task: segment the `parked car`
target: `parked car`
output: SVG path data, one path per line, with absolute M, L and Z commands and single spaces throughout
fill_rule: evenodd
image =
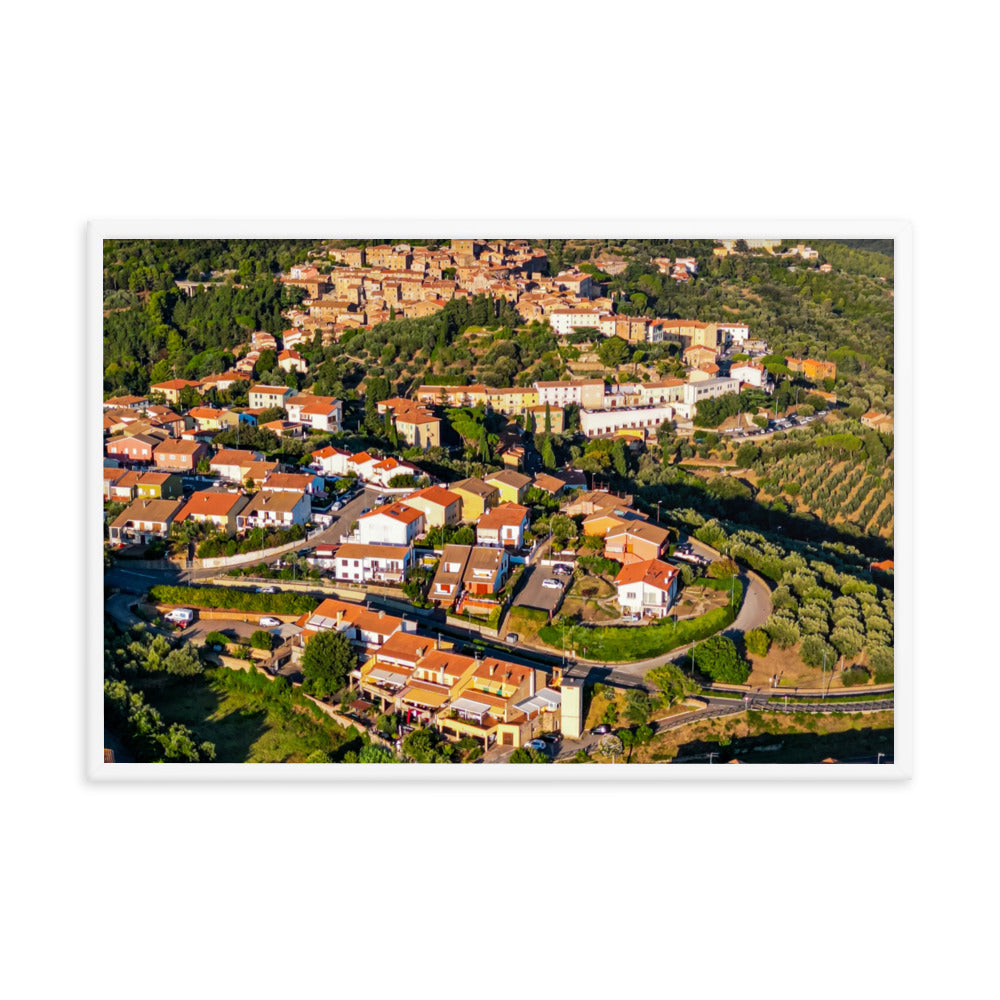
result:
M 518 643 L 520 639 L 519 634 L 514 632 L 508 632 L 506 636 L 505 635 L 505 640 L 507 643 L 514 644 Z
M 553 578 L 549 578 L 542 581 L 542 587 L 550 589 L 560 589 L 561 591 L 563 585 L 561 581 Z
M 272 616 L 265 616 L 259 619 L 259 624 L 263 627 L 267 628 L 280 626 L 282 623 L 280 619 Z
M 611 732 L 611 726 L 607 724 L 600 724 L 591 730 L 592 734 L 599 735 L 607 734 Z
M 540 739 L 532 739 L 525 744 L 526 748 L 539 751 L 544 751 L 548 748 L 548 744 L 544 741 Z
M 561 564 L 554 566 L 554 573 L 561 575 L 572 575 L 573 571 L 571 567 Z
M 540 738 L 547 743 L 554 745 L 559 743 L 563 739 L 561 732 L 554 731 L 540 734 Z
M 632 623 L 641 621 L 641 616 L 635 613 L 630 613 L 622 616 L 622 621 Z
M 340 501 L 334 501 L 331 505 L 331 511 L 339 511 L 343 506 Z

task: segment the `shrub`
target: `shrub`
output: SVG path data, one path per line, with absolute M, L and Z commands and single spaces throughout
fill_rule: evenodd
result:
M 768 652 L 771 641 L 770 636 L 761 628 L 756 628 L 747 632 L 744 637 L 747 650 L 755 655 L 762 656 L 766 656 Z
M 205 643 L 208 645 L 220 645 L 224 648 L 230 641 L 229 637 L 223 633 L 218 631 L 212 631 L 205 636 Z
M 695 648 L 693 658 L 697 667 L 714 681 L 725 683 L 740 684 L 744 683 L 750 674 L 750 665 L 741 659 L 732 640 L 723 636 L 713 636 Z
M 257 649 L 270 651 L 273 643 L 273 638 L 271 634 L 264 630 L 257 630 L 251 635 L 250 642 L 251 647 Z
M 843 671 L 840 676 L 841 682 L 844 686 L 854 686 L 867 684 L 869 679 L 869 675 L 867 671 L 860 667 L 855 666 L 848 670 Z

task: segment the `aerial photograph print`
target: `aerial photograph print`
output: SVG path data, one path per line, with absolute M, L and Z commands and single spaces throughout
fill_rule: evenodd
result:
M 103 628 L 103 664 L 94 663 L 94 754 L 103 777 L 148 764 L 321 764 L 280 774 L 374 774 L 358 764 L 485 765 L 470 773 L 562 777 L 704 774 L 761 775 L 792 764 L 814 773 L 890 775 L 897 760 L 894 717 L 894 419 L 897 239 L 779 234 L 771 239 L 721 232 L 718 238 L 126 238 L 101 234 L 92 264 L 95 323 L 102 323 L 100 436 L 93 426 L 92 474 L 100 437 L 103 483 L 101 552 L 93 523 L 95 643 Z

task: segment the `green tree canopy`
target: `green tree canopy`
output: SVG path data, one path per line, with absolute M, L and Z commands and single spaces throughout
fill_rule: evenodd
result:
M 724 636 L 713 636 L 696 646 L 694 653 L 694 661 L 699 670 L 717 682 L 732 684 L 741 684 L 745 682 L 750 673 L 750 665 L 739 657 L 735 644 L 732 640 Z
M 307 692 L 321 698 L 332 696 L 347 685 L 349 674 L 357 662 L 357 657 L 347 637 L 342 633 L 334 631 L 325 631 L 312 636 L 306 644 L 301 663 L 305 681 L 303 685 Z

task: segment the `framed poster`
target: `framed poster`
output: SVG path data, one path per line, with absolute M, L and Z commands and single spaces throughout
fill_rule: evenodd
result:
M 598 780 L 897 779 L 911 774 L 910 580 L 910 234 L 900 222 L 417 220 L 264 223 L 100 222 L 89 229 L 88 469 L 101 472 L 102 527 L 89 541 L 88 773 L 94 779 Z

